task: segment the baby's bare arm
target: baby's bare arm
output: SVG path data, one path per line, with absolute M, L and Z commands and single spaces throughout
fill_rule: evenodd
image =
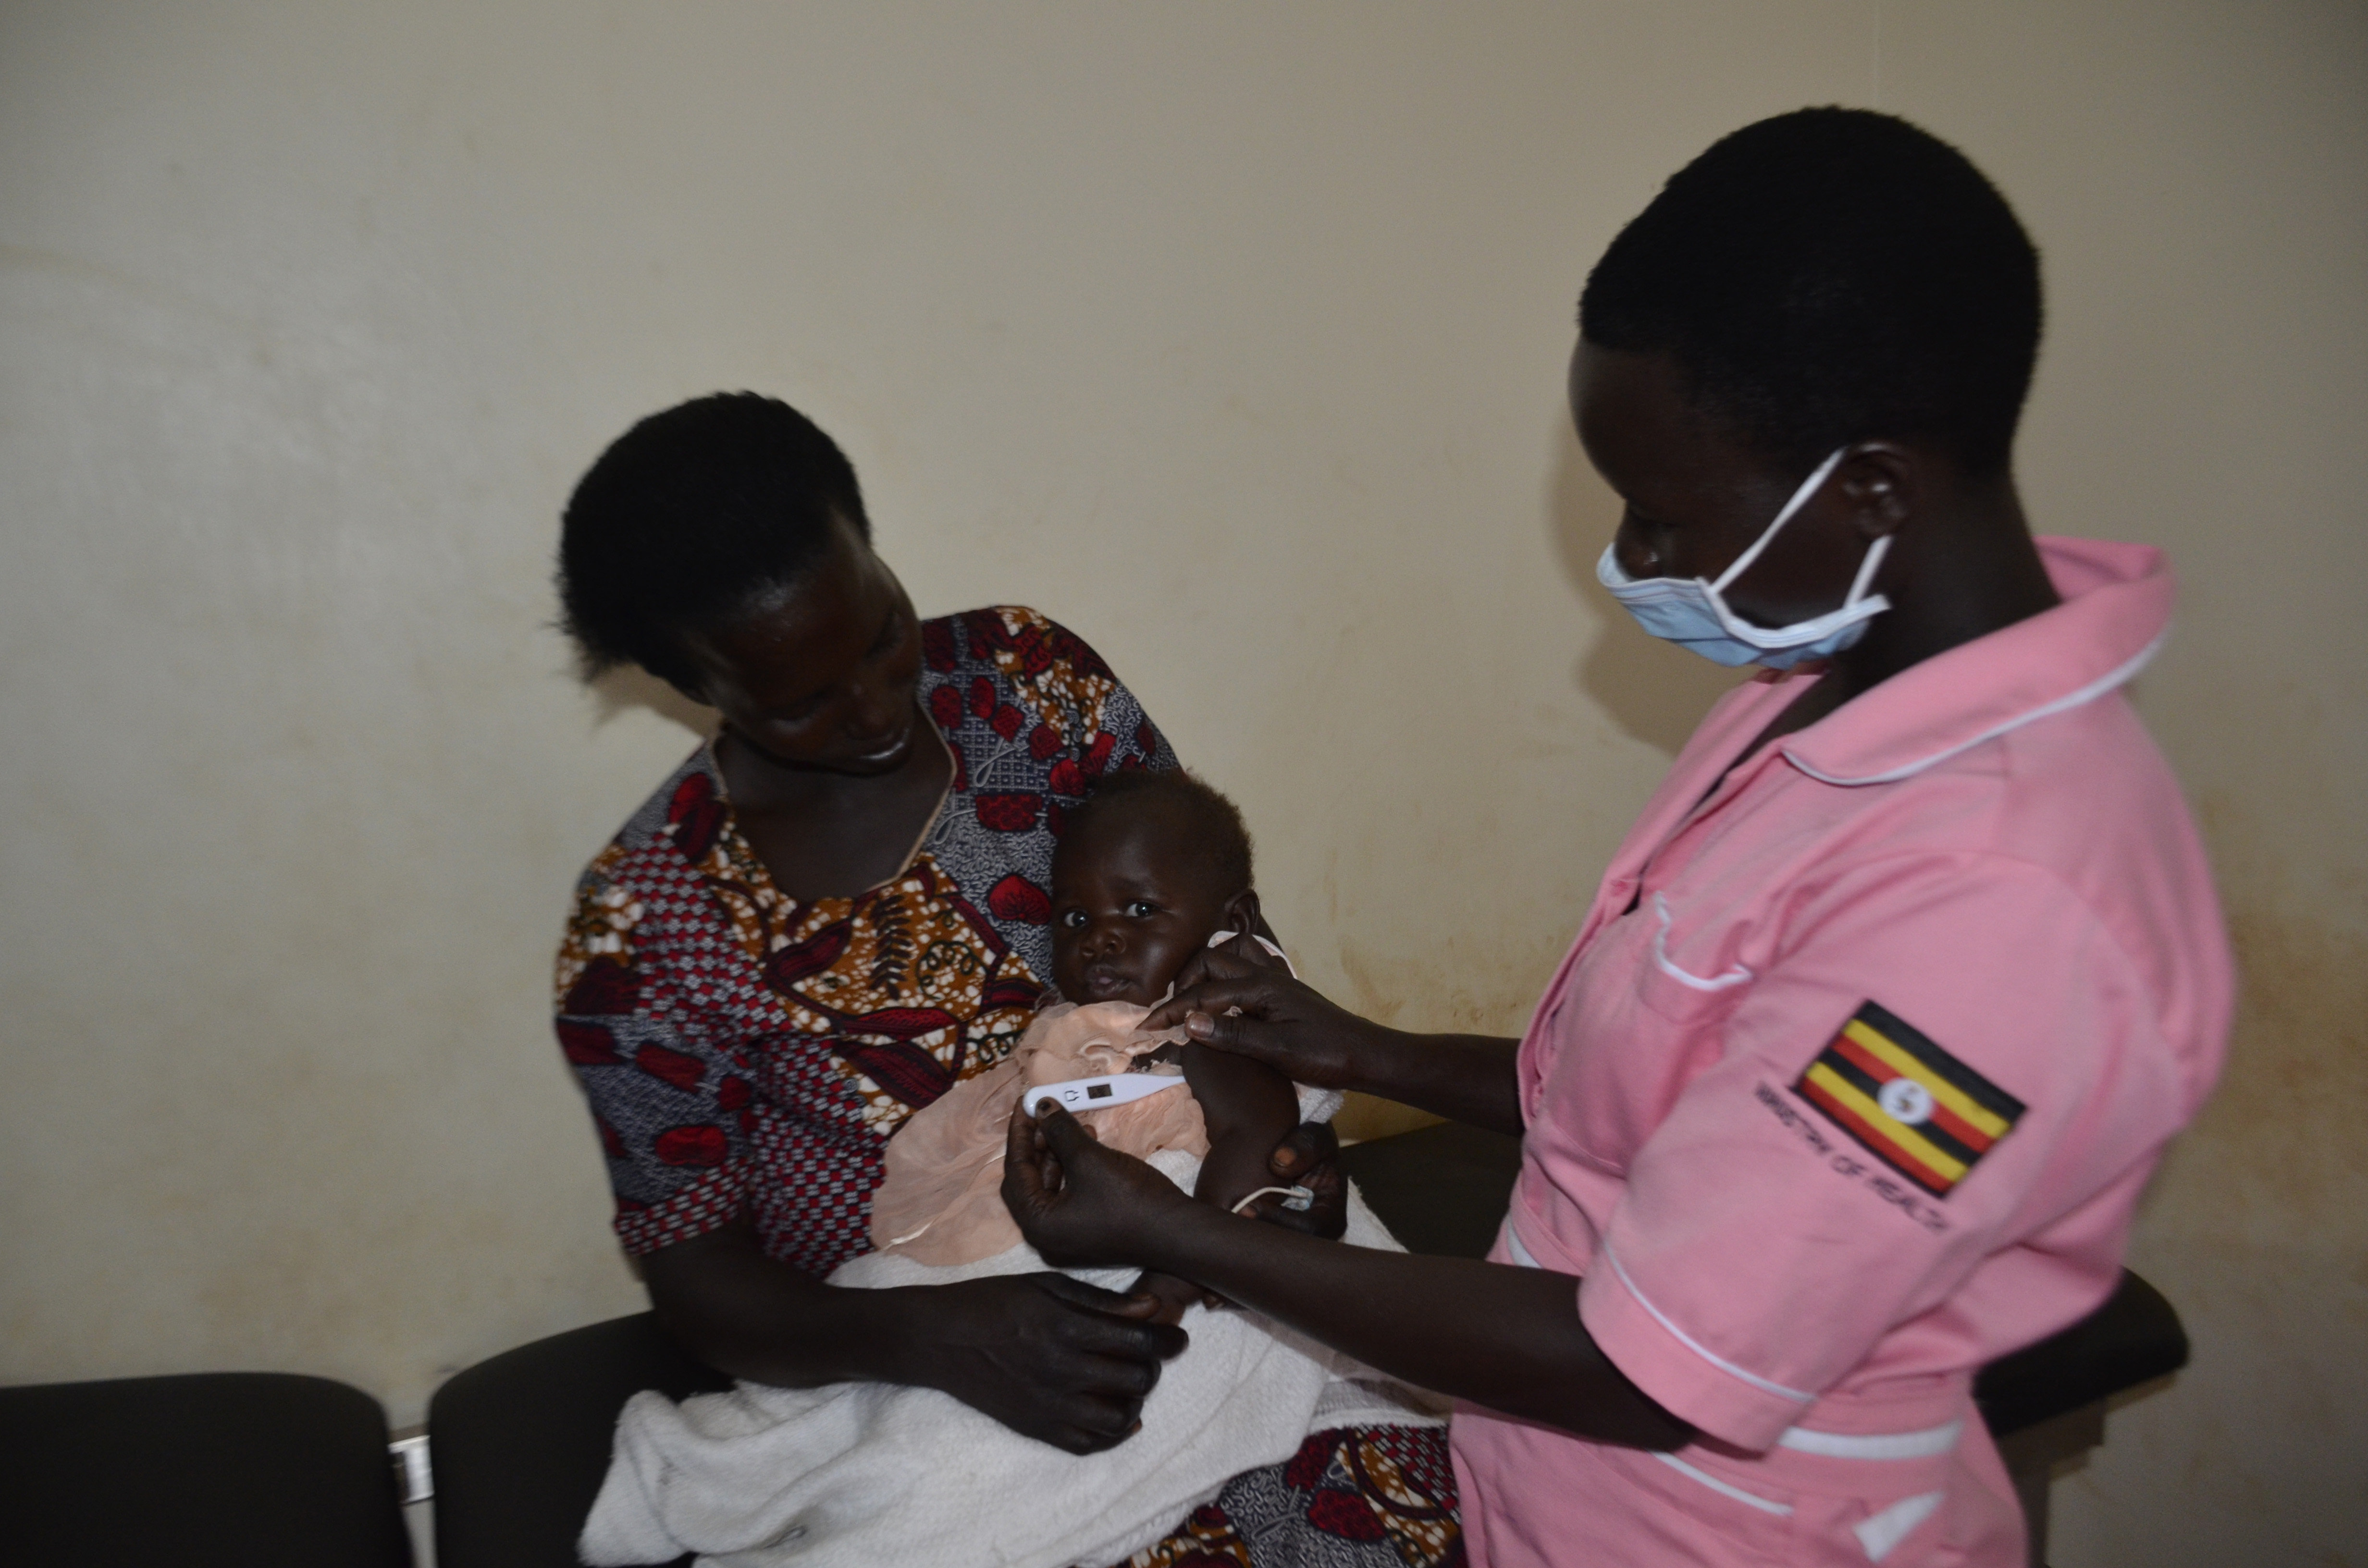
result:
M 1183 1048 L 1184 1075 L 1203 1113 L 1211 1144 L 1195 1187 L 1196 1196 L 1229 1210 L 1249 1194 L 1272 1183 L 1269 1166 L 1276 1148 L 1298 1125 L 1297 1090 L 1285 1076 L 1263 1064 L 1194 1042 Z
M 1228 1210 L 1249 1194 L 1276 1183 L 1270 1168 L 1276 1148 L 1298 1127 L 1298 1094 L 1289 1080 L 1265 1065 L 1192 1043 L 1179 1049 L 1189 1086 L 1201 1107 L 1211 1143 L 1194 1188 L 1198 1199 Z M 1133 1293 L 1152 1295 L 1163 1304 L 1157 1322 L 1173 1324 L 1191 1303 L 1208 1295 L 1200 1285 L 1171 1276 L 1148 1271 L 1133 1286 Z
M 1232 1208 L 1261 1187 L 1274 1186 L 1274 1149 L 1300 1125 L 1300 1094 L 1281 1074 L 1246 1056 L 1228 1056 L 1199 1043 L 1179 1049 L 1186 1082 L 1201 1107 L 1201 1120 L 1208 1124 L 1208 1154 L 1201 1163 L 1201 1179 L 1193 1183 L 1193 1196 L 1218 1208 Z M 1157 1321 L 1169 1325 L 1209 1291 L 1172 1274 L 1145 1274 L 1134 1282 L 1133 1296 L 1151 1296 L 1161 1304 Z

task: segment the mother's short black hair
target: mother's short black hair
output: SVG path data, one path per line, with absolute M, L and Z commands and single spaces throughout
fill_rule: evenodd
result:
M 575 643 L 587 676 L 629 663 L 688 689 L 696 684 L 681 646 L 681 635 L 803 575 L 827 550 L 833 518 L 843 519 L 868 540 L 871 531 L 853 468 L 831 438 L 798 411 L 776 399 L 745 392 L 707 395 L 643 419 L 609 446 L 577 484 L 564 515 L 557 578 L 565 630 Z
M 1687 376 L 1698 408 L 1769 455 L 1803 468 L 1852 439 L 1923 437 L 1940 443 L 1975 473 L 2003 470 L 2035 364 L 2042 318 L 2038 255 L 2004 199 L 1960 152 L 1905 120 L 1871 111 L 1823 107 L 1776 116 L 1727 135 L 1669 179 L 1661 193 L 1616 237 L 1589 277 L 1578 310 L 1583 340 L 1610 349 L 1670 353 Z

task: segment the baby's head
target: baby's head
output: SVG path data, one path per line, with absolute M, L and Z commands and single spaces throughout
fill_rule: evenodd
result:
M 1064 999 L 1078 1004 L 1125 1001 L 1150 1006 L 1161 998 L 1186 960 L 1220 930 L 1252 932 L 1258 925 L 1258 897 L 1252 890 L 1251 843 L 1238 810 L 1223 794 L 1182 771 L 1130 770 L 1107 776 L 1086 802 L 1070 813 L 1051 869 L 1055 984 Z

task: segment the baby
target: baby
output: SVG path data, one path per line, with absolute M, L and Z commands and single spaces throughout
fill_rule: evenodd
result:
M 1039 1014 L 1008 1061 L 961 1084 L 908 1119 L 886 1146 L 884 1181 L 874 1196 L 871 1231 L 876 1247 L 935 1266 L 966 1264 L 1007 1251 L 1021 1239 L 998 1194 L 1007 1125 L 1022 1095 L 1050 1083 L 1129 1071 L 1181 1074 L 1183 1085 L 1081 1116 L 1102 1142 L 1159 1164 L 1161 1154 L 1200 1159 L 1195 1194 L 1229 1209 L 1270 1185 L 1269 1156 L 1302 1119 L 1297 1093 L 1271 1070 L 1189 1041 L 1180 1030 L 1140 1036 L 1134 1027 L 1167 993 L 1188 958 L 1212 943 L 1258 930 L 1249 838 L 1235 805 L 1212 788 L 1183 772 L 1133 772 L 1110 775 L 1069 818 L 1051 869 L 1056 1003 Z M 1202 1292 L 1182 1280 L 1147 1275 L 1135 1288 L 1162 1301 L 1164 1321 L 1174 1322 Z
M 1434 1403 L 1247 1312 L 1199 1312 L 1199 1287 L 1147 1275 L 1132 1286 L 1156 1298 L 1171 1321 L 1191 1309 L 1190 1347 L 1164 1369 L 1133 1435 L 1113 1449 L 1081 1457 L 1019 1435 L 937 1389 L 863 1381 L 791 1390 L 748 1383 L 676 1404 L 654 1392 L 635 1395 L 620 1415 L 612 1464 L 580 1543 L 587 1563 L 648 1563 L 694 1550 L 710 1568 L 968 1568 L 987 1562 L 1025 1568 L 1121 1561 L 1162 1538 L 1182 1513 L 1247 1468 L 1288 1459 L 1310 1433 L 1352 1425 L 1438 1425 Z M 1022 1096 L 1048 1084 L 1124 1072 L 1166 1073 L 1178 1085 L 1081 1116 L 1100 1141 L 1141 1156 L 1210 1200 L 1231 1207 L 1269 1184 L 1269 1157 L 1303 1118 L 1327 1116 L 1338 1098 L 1296 1089 L 1255 1063 L 1135 1028 L 1194 951 L 1259 926 L 1247 837 L 1236 811 L 1216 791 L 1181 773 L 1113 775 L 1069 819 L 1053 866 L 1054 975 L 1062 1001 L 1042 1011 L 1007 1061 L 958 1085 L 908 1119 L 884 1147 L 886 1172 L 872 1206 L 874 1250 L 833 1271 L 834 1285 L 885 1290 L 1045 1267 L 1019 1235 L 999 1196 L 1008 1120 Z M 1349 1190 L 1346 1243 L 1394 1250 L 1395 1244 Z M 1104 1289 L 1128 1284 L 1128 1270 L 1075 1274 Z

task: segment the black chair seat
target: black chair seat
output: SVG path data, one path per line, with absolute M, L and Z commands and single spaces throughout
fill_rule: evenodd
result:
M 653 1388 L 677 1399 L 730 1388 L 732 1380 L 692 1358 L 664 1334 L 652 1314 L 642 1312 L 532 1342 L 473 1366 L 445 1382 L 431 1401 L 428 1419 L 438 1568 L 579 1568 L 575 1545 L 608 1468 L 617 1415 L 632 1393 Z
M 1340 1152 L 1339 1167 L 1356 1182 L 1366 1201 L 1408 1251 L 1431 1256 L 1482 1257 L 1493 1244 L 1507 1210 L 1522 1157 L 1520 1138 L 1457 1122 L 1448 1122 L 1354 1145 Z
M 209 1373 L 0 1389 L 0 1526 L 7 1562 L 79 1563 L 96 1568 L 408 1568 L 412 1553 L 401 1514 L 383 1410 L 369 1394 L 326 1379 L 270 1373 Z
M 1993 1435 L 2001 1437 L 2178 1370 L 2188 1359 L 2188 1343 L 2174 1309 L 2150 1284 L 2125 1269 L 2119 1289 L 2100 1309 L 2074 1325 L 1986 1368 L 1976 1380 L 1975 1399 Z M 1370 1205 L 1410 1252 L 1477 1258 L 1492 1244 L 1520 1165 L 1520 1139 L 1462 1124 L 1447 1123 L 1349 1147 L 1340 1156 L 1341 1166 L 1359 1185 Z

